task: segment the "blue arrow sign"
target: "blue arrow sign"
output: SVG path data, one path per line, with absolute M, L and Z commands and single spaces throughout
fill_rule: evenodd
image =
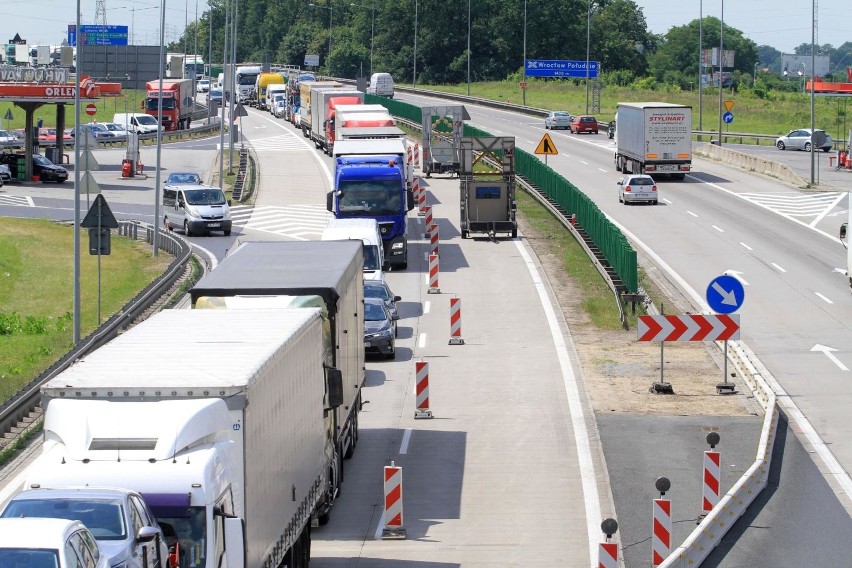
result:
M 725 112 L 722 117 L 724 122 L 728 124 L 732 123 L 734 119 L 732 112 Z
M 723 275 L 712 280 L 708 286 L 706 293 L 706 299 L 711 309 L 717 313 L 726 314 L 737 311 L 742 305 L 744 300 L 744 288 L 741 282 L 737 278 L 727 275 Z

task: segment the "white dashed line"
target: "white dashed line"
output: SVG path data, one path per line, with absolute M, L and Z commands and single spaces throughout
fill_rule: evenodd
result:
M 834 302 L 830 300 L 825 296 L 818 292 L 814 292 L 815 295 L 824 301 L 829 304 L 833 304 Z
M 713 228 L 719 232 L 722 233 L 725 231 L 719 227 L 715 225 L 712 225 L 712 229 Z
M 746 249 L 752 252 L 753 248 L 742 242 L 739 243 L 739 244 Z
M 431 302 L 429 301 L 425 301 L 424 304 L 423 309 L 423 313 L 424 315 L 429 313 L 431 306 Z
M 607 173 L 607 170 L 603 168 L 598 168 L 598 170 L 604 173 Z
M 581 160 L 579 160 L 580 163 L 584 165 L 588 165 L 589 163 L 585 161 Z
M 422 333 L 419 335 L 418 344 L 418 348 L 423 349 L 421 348 L 425 348 L 426 343 L 427 335 L 426 333 Z
M 412 429 L 410 428 L 406 428 L 403 436 L 399 452 L 402 455 L 407 454 L 409 442 L 411 437 Z
M 690 211 L 687 211 L 688 214 L 692 216 L 697 218 L 698 216 L 698 215 Z
M 776 263 L 770 263 L 771 265 L 781 272 L 784 273 L 787 271 Z

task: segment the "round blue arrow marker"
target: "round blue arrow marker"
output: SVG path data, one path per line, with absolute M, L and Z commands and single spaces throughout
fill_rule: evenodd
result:
M 725 112 L 722 117 L 724 122 L 727 124 L 729 124 L 733 122 L 734 118 L 733 114 L 730 112 Z
M 706 293 L 706 299 L 711 309 L 717 313 L 726 314 L 737 311 L 742 305 L 744 300 L 744 288 L 741 282 L 737 278 L 727 275 L 723 275 L 712 280 L 708 286 Z

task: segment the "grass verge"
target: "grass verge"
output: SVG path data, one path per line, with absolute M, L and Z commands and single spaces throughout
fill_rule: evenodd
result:
M 0 341 L 0 400 L 5 400 L 49 366 L 73 346 L 73 228 L 46 220 L 4 218 L 0 224 Z M 144 241 L 133 241 L 113 235 L 110 255 L 101 257 L 100 293 L 101 297 L 101 321 L 105 320 L 119 310 L 143 288 L 159 276 L 172 260 L 170 255 L 162 254 L 155 258 Z M 80 293 L 81 333 L 84 337 L 98 327 L 98 289 L 99 283 L 97 257 L 86 254 L 87 238 L 85 231 L 81 236 Z

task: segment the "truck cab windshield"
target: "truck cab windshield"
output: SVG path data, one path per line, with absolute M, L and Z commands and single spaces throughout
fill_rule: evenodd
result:
M 188 205 L 225 205 L 225 198 L 223 192 L 218 189 L 199 189 L 197 190 L 185 190 L 184 192 Z
M 341 181 L 338 188 L 340 193 L 338 205 L 341 216 L 358 216 L 366 213 L 371 216 L 382 215 L 395 215 L 400 213 L 402 209 L 400 182 L 396 180 L 366 180 L 364 181 Z
M 176 103 L 175 99 L 171 98 L 163 98 L 162 102 L 162 106 L 163 110 L 171 110 L 175 109 Z M 151 98 L 146 98 L 146 110 L 150 110 L 154 111 L 158 110 L 158 99 L 155 97 Z
M 187 516 L 177 516 L 167 517 L 158 515 L 157 520 L 163 532 L 171 555 L 176 552 L 180 568 L 203 568 L 206 564 L 206 549 L 207 543 L 205 509 L 201 507 L 189 507 Z

